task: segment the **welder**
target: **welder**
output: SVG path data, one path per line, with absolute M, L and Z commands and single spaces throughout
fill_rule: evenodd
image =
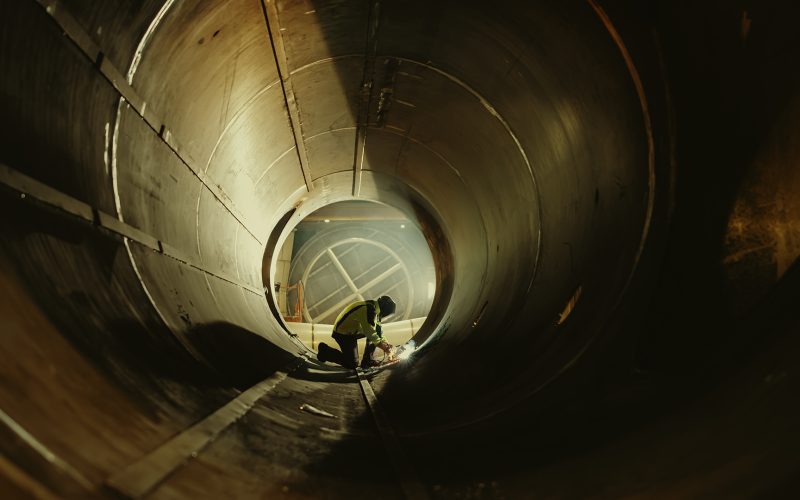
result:
M 373 360 L 373 353 L 377 347 L 389 355 L 393 347 L 383 337 L 381 327 L 381 321 L 395 312 L 396 306 L 391 297 L 384 295 L 375 300 L 368 300 L 355 302 L 347 306 L 339 315 L 335 321 L 332 336 L 339 346 L 341 351 L 331 347 L 324 343 L 320 343 L 317 358 L 323 362 L 329 361 L 354 370 L 358 363 L 358 351 L 357 340 L 363 338 L 368 339 L 360 366 L 364 369 L 379 365 L 378 361 Z

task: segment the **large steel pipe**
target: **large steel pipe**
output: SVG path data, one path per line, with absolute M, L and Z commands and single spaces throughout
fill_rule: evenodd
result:
M 665 309 L 687 307 L 681 287 L 658 272 L 693 261 L 689 247 L 707 227 L 690 217 L 698 210 L 720 210 L 712 239 L 698 242 L 707 258 L 688 270 L 724 269 L 734 297 L 711 302 L 708 316 L 733 329 L 731 303 L 750 311 L 782 276 L 774 301 L 780 304 L 798 248 L 790 154 L 779 131 L 763 137 L 743 131 L 741 148 L 776 150 L 742 166 L 735 178 L 708 207 L 696 186 L 710 186 L 722 172 L 691 170 L 705 159 L 696 103 L 715 93 L 686 84 L 693 76 L 725 75 L 724 69 L 697 67 L 683 45 L 702 35 L 669 4 L 646 10 L 632 2 L 564 1 L 560 2 L 198 1 L 103 2 L 13 0 L 1 3 L 0 47 L 3 173 L 2 316 L 0 408 L 6 440 L 3 467 L 9 492 L 108 495 L 120 472 L 252 386 L 309 352 L 289 335 L 271 305 L 270 258 L 295 223 L 322 206 L 350 199 L 370 200 L 400 209 L 419 225 L 429 241 L 437 269 L 437 295 L 413 360 L 372 379 L 393 428 L 430 493 L 443 496 L 490 494 L 523 497 L 536 480 L 544 492 L 581 495 L 589 491 L 559 476 L 543 480 L 546 469 L 568 474 L 595 459 L 585 449 L 616 441 L 595 457 L 625 468 L 648 435 L 627 439 L 623 425 L 650 421 L 662 408 L 637 380 L 677 359 L 696 369 L 720 338 L 703 330 L 696 353 L 683 353 L 688 335 L 666 333 L 676 323 Z M 270 415 L 239 424 L 239 440 L 214 448 L 210 458 L 154 494 L 175 497 L 200 494 L 370 496 L 368 486 L 394 496 L 392 474 L 363 481 L 340 473 L 371 413 L 351 410 L 360 393 L 349 375 L 307 362 L 305 378 L 290 374 Z M 776 42 L 751 26 L 753 14 L 725 7 L 719 15 L 740 22 L 729 44 L 708 49 L 715 58 L 747 48 L 752 59 L 767 58 L 776 43 L 796 53 L 794 41 Z M 308 422 L 292 413 L 310 397 L 348 413 L 340 439 L 310 436 Z M 761 215 L 777 229 L 766 236 L 753 219 L 753 196 L 779 189 L 782 206 Z M 674 493 L 723 492 L 730 482 L 706 483 L 696 471 L 723 456 L 712 453 Z M 759 261 L 742 271 L 741 257 L 774 246 L 777 271 Z M 593 405 L 602 405 L 608 422 L 570 431 Z M 605 494 L 642 492 L 642 484 L 618 478 Z M 793 118 L 767 115 L 785 130 L 795 130 Z M 640 469 L 644 481 L 658 481 L 659 473 Z M 726 283 L 710 271 L 704 283 Z M 302 453 L 308 439 L 315 439 L 314 452 Z M 683 186 L 675 165 L 688 168 Z M 770 480 L 781 485 L 789 469 Z M 751 250 L 752 234 L 764 240 Z M 282 431 L 263 431 L 267 421 Z

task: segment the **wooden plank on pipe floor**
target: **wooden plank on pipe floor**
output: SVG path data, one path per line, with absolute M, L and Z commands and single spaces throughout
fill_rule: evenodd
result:
M 160 446 L 136 462 L 111 476 L 106 482 L 108 486 L 130 498 L 139 498 L 155 489 L 172 473 L 200 452 L 222 432 L 248 412 L 261 398 L 277 386 L 293 371 L 299 366 L 299 357 L 285 370 L 276 373 L 242 393 L 237 397 L 204 419 Z

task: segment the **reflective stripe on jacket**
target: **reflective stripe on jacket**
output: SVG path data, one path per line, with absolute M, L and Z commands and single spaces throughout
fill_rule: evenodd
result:
M 379 344 L 383 341 L 380 320 L 380 308 L 376 300 L 368 300 L 353 303 L 347 306 L 339 315 L 334 324 L 334 333 L 338 333 L 344 335 L 363 335 L 373 344 Z

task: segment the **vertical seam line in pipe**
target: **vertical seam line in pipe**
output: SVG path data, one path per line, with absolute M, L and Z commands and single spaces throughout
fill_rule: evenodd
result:
M 204 171 L 208 172 L 210 166 L 223 139 L 227 134 L 230 129 L 238 120 L 250 107 L 256 100 L 267 92 L 280 82 L 280 80 L 276 80 L 268 84 L 258 91 L 251 97 L 232 115 L 230 120 L 225 125 L 213 147 L 205 166 Z
M 375 128 L 374 130 L 402 137 L 405 141 L 409 141 L 426 150 L 443 162 L 456 176 L 466 191 L 469 193 L 472 200 L 476 199 L 473 193 L 473 191 L 462 176 L 460 172 L 452 163 L 452 162 L 430 146 L 412 136 L 408 132 L 402 133 L 386 128 Z M 485 237 L 486 245 L 486 257 L 484 260 L 484 267 L 481 282 L 483 282 L 488 272 L 489 262 L 489 254 L 490 250 L 489 246 L 488 231 L 485 219 L 482 212 L 476 208 L 479 215 L 482 233 Z M 399 179 L 402 177 L 395 176 Z M 538 191 L 536 194 L 538 199 Z
M 166 0 L 159 10 L 143 36 L 140 40 L 129 68 L 126 78 L 129 84 L 132 85 L 134 76 L 137 71 L 143 55 L 144 50 L 163 19 L 171 8 L 175 0 Z
M 150 113 L 145 118 L 146 104 L 135 92 L 126 79 L 123 83 L 114 78 L 119 72 L 111 66 L 97 44 L 92 39 L 78 24 L 74 17 L 55 0 L 36 0 L 39 4 L 70 40 L 93 64 L 94 68 L 107 80 L 120 96 L 113 134 L 111 157 L 111 178 L 114 201 L 118 220 L 124 223 L 118 187 L 117 164 L 116 157 L 119 126 L 123 102 L 134 99 L 137 104 L 134 108 L 140 116 L 154 131 L 158 124 L 158 120 Z M 128 238 L 123 235 L 123 244 L 134 272 L 144 293 L 157 315 L 168 329 L 169 324 L 165 316 L 156 303 L 137 266 L 132 252 Z
M 360 90 L 360 97 L 356 120 L 356 134 L 354 148 L 352 196 L 356 197 L 360 196 L 364 158 L 366 146 L 369 111 L 373 98 L 374 76 L 374 68 L 377 50 L 380 15 L 380 2 L 376 0 L 371 0 L 369 6 L 364 54 L 364 63 Z
M 125 222 L 123 214 L 120 193 L 118 185 L 117 152 L 121 117 L 123 106 L 126 101 L 124 97 L 119 97 L 114 122 L 114 129 L 112 133 L 111 154 L 111 184 L 115 205 L 117 219 L 124 224 Z M 128 239 L 123 236 L 123 244 L 132 269 L 138 280 L 142 290 L 157 315 L 165 327 L 175 335 L 179 339 L 180 343 L 189 349 L 193 356 L 197 356 L 199 354 L 185 342 L 182 336 L 177 334 L 171 327 L 165 315 L 155 300 L 138 266 Z
M 299 106 L 296 99 L 290 72 L 288 68 L 288 61 L 280 28 L 280 22 L 277 5 L 274 0 L 261 0 L 262 11 L 269 41 L 284 98 L 284 102 L 289 116 L 289 125 L 294 138 L 297 154 L 307 191 L 311 192 L 313 188 L 308 158 L 303 135 Z M 273 28 L 273 23 L 277 29 L 277 36 Z
M 132 84 L 134 76 L 137 70 L 143 53 L 151 37 L 172 5 L 175 0 L 166 0 L 148 28 L 145 34 L 140 41 L 127 75 L 128 83 Z M 222 139 L 226 134 L 229 128 L 239 117 L 250 104 L 274 86 L 275 81 L 254 94 L 234 115 L 222 131 L 210 154 L 203 171 L 207 172 Z M 201 196 L 198 196 L 196 207 L 196 227 L 195 229 L 198 254 L 202 261 L 202 254 L 199 230 L 199 208 Z M 219 307 L 219 302 L 212 288 L 208 274 L 204 272 L 204 278 L 209 292 L 215 304 Z M 245 288 L 240 286 L 240 290 L 250 313 L 255 317 L 249 302 L 245 296 Z M 114 183 L 115 197 L 118 203 L 120 202 L 116 185 Z M 149 292 L 142 281 L 143 286 L 152 303 Z M 238 237 L 239 229 L 241 222 L 236 227 L 236 233 Z M 134 263 L 134 268 L 139 276 L 138 269 Z M 133 257 L 128 249 L 130 258 L 133 262 Z M 121 208 L 117 207 L 120 216 L 121 218 Z M 242 279 L 239 274 L 237 269 L 237 278 Z M 253 293 L 257 293 L 253 290 L 247 289 Z M 257 295 L 261 296 L 260 291 Z M 153 306 L 157 308 L 153 302 Z
M 531 162 L 521 142 L 509 124 L 505 119 L 488 100 L 475 89 L 459 78 L 452 74 L 436 66 L 432 62 L 424 63 L 413 59 L 402 57 L 394 57 L 395 59 L 424 67 L 448 79 L 462 88 L 475 97 L 490 114 L 495 117 L 514 142 L 527 168 L 536 201 L 537 221 L 541 221 L 542 210 L 540 193 Z M 535 253 L 533 257 L 533 268 L 530 276 L 526 293 L 530 291 L 538 273 L 539 268 L 538 264 L 542 249 L 542 226 L 540 222 L 535 229 L 537 236 L 537 243 Z
M 604 10 L 595 0 L 586 0 L 589 4 L 601 21 L 617 47 L 625 63 L 637 93 L 641 108 L 648 146 L 648 195 L 645 219 L 643 226 L 641 239 L 630 275 L 622 292 L 626 289 L 632 278 L 633 273 L 643 252 L 649 232 L 651 220 L 654 208 L 655 186 L 655 148 L 652 125 L 646 93 L 638 71 L 628 50 L 621 36 Z
M 148 27 L 144 35 L 139 42 L 127 74 L 127 81 L 131 86 L 146 47 L 163 19 L 174 3 L 174 0 L 166 0 Z M 116 140 L 118 133 L 122 108 L 122 100 L 121 98 L 115 123 L 114 142 L 115 147 L 114 170 L 114 192 L 119 217 L 122 218 L 122 212 L 116 177 Z M 163 314 L 159 309 L 145 284 L 129 246 L 126 241 L 126 248 L 134 270 L 138 277 L 146 294 L 164 323 L 168 324 Z M 202 263 L 202 255 L 199 234 L 199 206 L 201 196 L 198 196 L 196 215 L 196 234 L 198 254 Z M 237 236 L 239 226 L 244 226 L 243 221 L 233 212 L 232 207 L 227 207 L 223 200 L 212 191 L 216 198 L 231 214 L 237 221 Z M 219 307 L 219 302 L 210 283 L 209 273 L 205 272 L 203 276 L 208 290 L 215 304 Z M 173 150 L 178 157 L 197 177 L 205 188 L 211 190 L 204 181 L 184 159 Z M 207 171 L 216 150 L 223 135 L 222 133 L 215 146 L 203 171 L 206 176 Z M 273 85 L 269 85 L 254 96 L 247 104 L 268 90 Z M 245 228 L 261 245 L 261 242 L 249 228 Z M 238 112 L 227 125 L 229 126 L 239 116 Z M 198 353 L 191 346 L 187 345 L 196 357 Z M 245 288 L 240 286 L 242 295 Z M 251 288 L 247 290 L 256 293 Z M 160 134 L 161 139 L 166 139 Z M 219 190 L 224 192 L 220 186 Z
M 242 274 L 240 270 L 238 246 L 239 236 L 238 238 L 240 226 L 237 225 L 235 229 L 234 248 L 233 246 L 234 265 L 237 279 L 242 280 Z M 259 323 L 257 316 L 244 292 L 240 288 L 245 307 L 250 315 L 250 316 L 253 321 L 252 325 L 258 325 Z

